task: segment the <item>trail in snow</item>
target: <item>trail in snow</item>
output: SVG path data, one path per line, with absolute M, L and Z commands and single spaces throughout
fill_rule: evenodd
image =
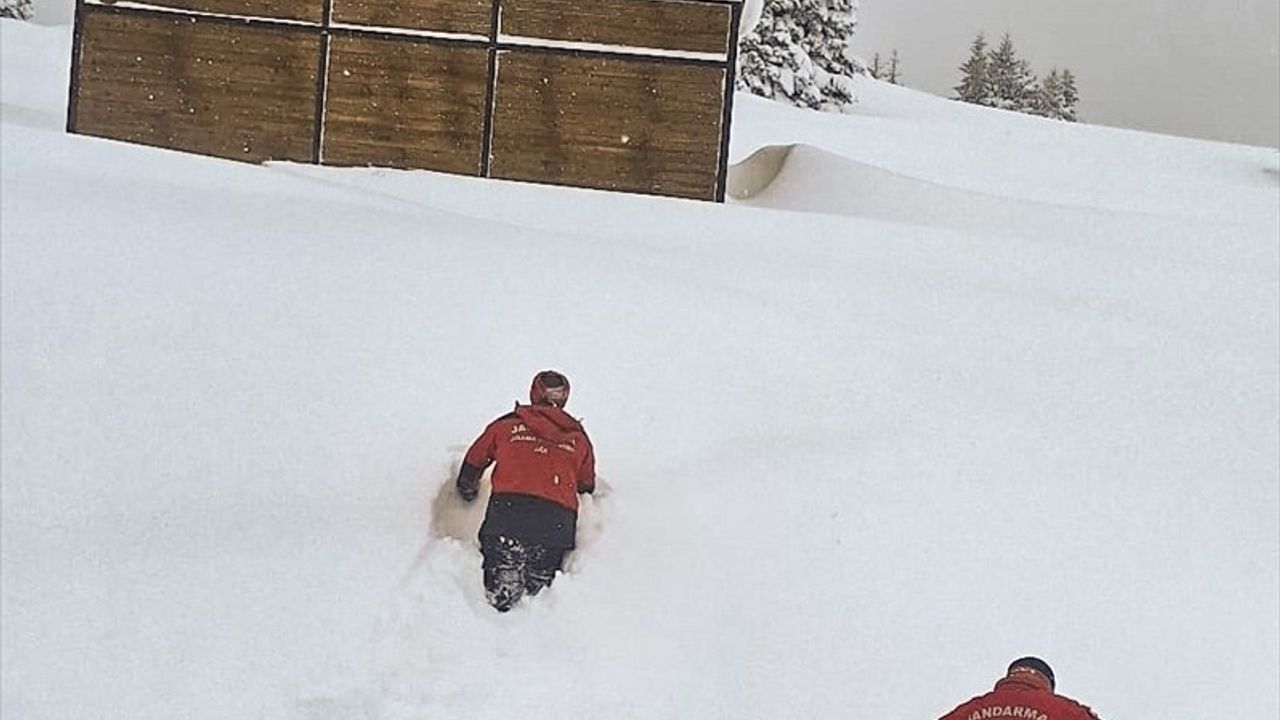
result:
M 465 696 L 500 693 L 492 677 L 493 668 L 487 654 L 474 649 L 487 646 L 496 657 L 512 657 L 523 673 L 542 663 L 547 637 L 536 627 L 547 620 L 553 594 L 574 581 L 574 575 L 596 560 L 594 548 L 604 530 L 609 483 L 598 478 L 598 494 L 581 498 L 576 549 L 568 554 L 556 584 L 536 597 L 526 599 L 502 617 L 488 606 L 481 581 L 481 556 L 476 538 L 490 490 L 489 475 L 486 471 L 478 497 L 469 504 L 460 498 L 452 484 L 466 447 L 454 446 L 449 449 L 450 461 L 437 486 L 426 490 L 431 497 L 430 524 L 421 549 L 378 613 L 369 640 L 370 662 L 357 672 L 330 680 L 308 690 L 299 701 L 300 720 L 326 720 L 426 718 L 457 713 L 453 703 Z M 459 647 L 472 648 L 471 659 L 460 662 Z M 489 704 L 495 717 L 503 713 L 501 700 Z

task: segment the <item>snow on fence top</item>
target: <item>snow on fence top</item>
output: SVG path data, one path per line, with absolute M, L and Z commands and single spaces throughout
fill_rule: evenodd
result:
M 724 0 L 392 0 L 159 0 L 149 3 L 78 0 L 68 116 L 68 131 L 252 162 L 278 160 L 352 166 L 384 166 L 720 201 L 724 198 L 740 3 Z

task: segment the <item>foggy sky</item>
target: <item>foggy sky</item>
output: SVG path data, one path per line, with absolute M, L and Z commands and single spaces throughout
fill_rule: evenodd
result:
M 1054 67 L 1070 69 L 1076 75 L 1080 96 L 1078 111 L 1082 121 L 1187 136 L 1280 148 L 1280 0 L 861 0 L 854 50 L 868 62 L 877 51 L 885 58 L 895 47 L 900 55 L 901 84 L 950 97 L 960 78 L 958 69 L 978 31 L 983 29 L 992 45 L 1008 30 L 1019 53 L 1040 77 Z

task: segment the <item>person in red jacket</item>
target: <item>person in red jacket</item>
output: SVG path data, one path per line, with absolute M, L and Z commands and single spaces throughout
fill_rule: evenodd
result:
M 491 476 L 491 493 L 479 537 L 483 559 L 483 579 L 488 602 L 501 613 L 510 610 L 525 594 L 534 595 L 551 584 L 567 552 L 575 546 L 578 493 L 592 493 L 595 487 L 594 448 L 580 422 L 564 412 L 570 389 L 568 378 L 551 370 L 539 372 L 532 380 L 528 405 L 516 404 L 515 410 L 491 422 L 467 451 L 456 481 L 457 492 L 469 503 L 478 495 L 480 476 L 491 463 L 497 463 Z
M 1097 715 L 1089 708 L 1067 697 L 1055 694 L 1055 680 L 1053 671 L 1045 661 L 1035 657 L 1025 657 L 1013 661 L 1008 668 L 1006 676 L 998 681 L 991 692 L 971 699 L 944 716 L 940 720 L 985 720 L 991 718 L 1021 718 L 1025 720 L 1099 720 Z

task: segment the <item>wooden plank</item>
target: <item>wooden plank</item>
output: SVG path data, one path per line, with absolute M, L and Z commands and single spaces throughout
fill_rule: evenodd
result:
M 332 11 L 332 22 L 366 26 L 398 28 L 479 35 L 486 37 L 490 35 L 493 0 L 333 0 Z
M 336 34 L 331 41 L 328 86 L 321 158 L 326 165 L 369 165 L 425 169 L 480 175 L 488 65 L 488 46 L 345 34 Z
M 501 0 L 501 34 L 505 36 L 694 52 L 727 53 L 732 19 L 732 10 L 729 4 L 678 0 L 590 0 Z
M 243 17 L 252 17 L 304 21 L 320 24 L 323 17 L 324 0 L 145 0 L 146 5 L 205 13 L 222 14 Z
M 498 59 L 491 172 L 492 177 L 714 200 L 716 195 L 725 68 L 713 66 L 521 50 L 501 52 Z
M 248 25 L 244 23 L 85 7 L 83 14 L 81 55 L 77 70 L 75 114 L 69 124 L 73 132 L 247 161 L 284 160 L 311 161 L 321 41 L 318 28 Z

